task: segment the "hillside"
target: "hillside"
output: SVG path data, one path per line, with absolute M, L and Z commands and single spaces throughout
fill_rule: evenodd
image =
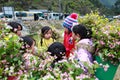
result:
M 107 8 L 104 6 L 110 7 L 118 0 L 0 0 L 0 7 L 7 6 L 12 6 L 15 8 L 13 9 L 17 11 L 21 10 L 24 11 L 22 10 L 37 9 L 42 9 L 46 10 L 45 9 L 50 11 L 57 12 L 67 13 L 76 12 L 82 14 L 80 15 L 84 15 L 91 12 L 91 11 L 95 11 L 97 10 L 102 14 L 108 15 L 112 15 L 114 14 L 113 10 Z M 2 7 L 0 10 L 1 11 L 2 11 Z
M 100 0 L 101 3 L 107 7 L 110 8 L 114 5 L 117 0 Z

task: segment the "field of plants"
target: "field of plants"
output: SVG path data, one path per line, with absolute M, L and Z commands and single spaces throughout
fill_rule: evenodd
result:
M 38 48 L 37 54 L 38 55 L 34 57 L 36 61 L 32 60 L 30 61 L 34 64 L 31 65 L 31 69 L 27 70 L 26 70 L 24 65 L 23 63 L 21 51 L 20 49 L 22 45 L 23 44 L 19 42 L 20 38 L 13 33 L 10 32 L 10 28 L 5 22 L 1 21 L 0 22 L 0 79 L 5 80 L 6 80 L 11 77 L 13 78 L 13 77 L 18 79 L 21 80 L 99 80 L 113 80 L 115 74 L 118 66 L 120 62 L 120 20 L 114 20 L 110 21 L 106 18 L 102 16 L 100 16 L 98 12 L 91 12 L 90 14 L 86 14 L 83 18 L 80 18 L 78 19 L 79 23 L 83 24 L 87 26 L 87 28 L 91 28 L 93 32 L 92 39 L 94 43 L 95 48 L 95 52 L 93 55 L 95 59 L 94 63 L 92 66 L 88 66 L 85 62 L 85 64 L 88 68 L 88 73 L 86 74 L 84 74 L 84 70 L 80 67 L 76 60 L 75 60 L 71 57 L 67 60 L 63 60 L 56 63 L 54 68 L 51 68 L 51 64 L 54 59 L 55 58 L 51 56 L 46 52 L 44 51 L 47 49 L 42 49 L 42 50 Z M 56 39 L 60 42 L 62 42 L 62 38 L 64 38 L 60 35 L 63 33 L 63 29 L 61 25 L 62 23 L 59 24 L 51 25 L 50 25 L 55 32 Z M 34 25 L 32 27 L 30 24 L 30 30 L 32 30 L 30 34 L 36 41 L 37 42 L 39 42 L 40 38 L 39 36 L 40 34 L 39 29 L 36 29 Z M 28 25 L 31 23 L 24 23 Z M 103 70 L 102 74 L 101 75 L 101 71 Z

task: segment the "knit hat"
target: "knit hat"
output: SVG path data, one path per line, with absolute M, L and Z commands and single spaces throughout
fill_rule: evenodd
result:
M 71 14 L 66 18 L 65 19 L 63 22 L 63 27 L 65 27 L 69 29 L 71 32 L 71 29 L 73 25 L 73 24 L 78 23 L 77 18 L 78 20 L 78 14 L 77 13 L 73 13 Z

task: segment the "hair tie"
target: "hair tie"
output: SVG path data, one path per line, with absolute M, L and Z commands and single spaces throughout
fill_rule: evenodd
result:
M 90 33 L 88 29 L 87 31 L 87 35 L 91 34 Z

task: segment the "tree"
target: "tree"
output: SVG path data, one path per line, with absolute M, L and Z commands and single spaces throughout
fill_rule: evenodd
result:
M 120 13 L 120 0 L 117 0 L 114 7 L 115 12 L 118 16 Z

